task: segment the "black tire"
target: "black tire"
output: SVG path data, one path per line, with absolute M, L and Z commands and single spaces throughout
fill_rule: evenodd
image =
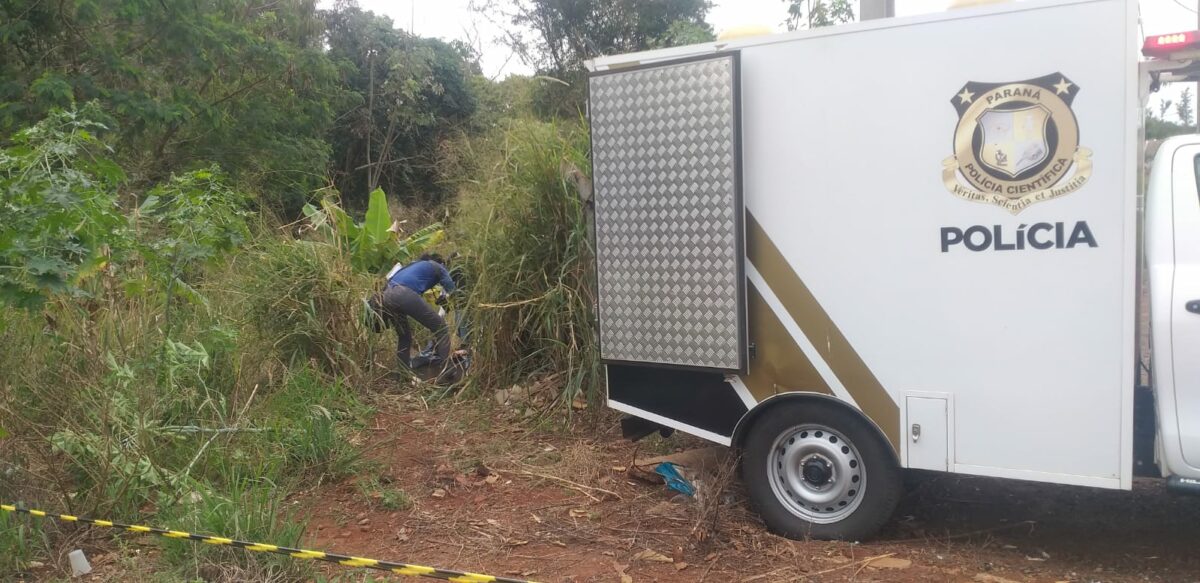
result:
M 749 429 L 742 453 L 743 478 L 752 503 L 770 531 L 792 539 L 863 540 L 875 534 L 891 517 L 903 492 L 902 474 L 892 448 L 860 414 L 836 403 L 813 400 L 781 402 L 763 413 Z M 807 519 L 791 508 L 808 503 L 797 497 L 790 502 L 780 497 L 771 483 L 773 472 L 780 484 L 788 483 L 780 475 L 784 470 L 768 470 L 768 463 L 781 468 L 788 442 L 780 442 L 781 448 L 775 449 L 775 442 L 808 426 L 822 426 L 843 437 L 843 444 L 853 446 L 852 467 L 861 467 L 862 486 L 843 493 L 843 497 L 860 495 L 842 514 L 832 513 L 815 521 Z M 857 484 L 860 477 L 851 476 Z M 820 520 L 834 520 L 824 524 Z

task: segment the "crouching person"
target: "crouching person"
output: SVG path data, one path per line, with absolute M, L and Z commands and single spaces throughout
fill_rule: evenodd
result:
M 414 320 L 434 334 L 434 348 L 435 357 L 429 364 L 439 367 L 444 366 L 449 355 L 450 345 L 449 331 L 446 322 L 430 304 L 425 301 L 422 294 L 440 284 L 445 292 L 452 292 L 455 286 L 442 258 L 435 254 L 425 254 L 415 262 L 389 273 L 385 290 L 377 301 L 382 316 L 387 323 L 395 329 L 397 336 L 397 356 L 400 368 L 407 370 L 411 368 L 412 331 L 409 319 Z

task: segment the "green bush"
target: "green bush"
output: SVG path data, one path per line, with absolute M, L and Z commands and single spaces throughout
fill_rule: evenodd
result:
M 325 242 L 335 244 L 358 271 L 380 275 L 396 263 L 406 263 L 445 238 L 441 223 L 431 224 L 404 238 L 392 229 L 393 221 L 384 191 L 376 188 L 369 196 L 369 204 L 363 223 L 357 223 L 329 197 L 322 199 L 320 209 L 310 204 L 303 208 L 310 229 Z
M 122 247 L 127 241 L 123 217 L 118 206 L 117 187 L 124 179 L 124 171 L 103 156 L 105 149 L 95 135 L 108 129 L 93 119 L 99 115 L 93 107 L 78 112 L 54 111 L 40 123 L 16 133 L 10 146 L 0 151 L 0 206 L 3 210 L 3 219 L 0 223 L 0 302 L 30 309 L 40 307 L 50 294 L 85 295 L 81 282 L 103 268 L 114 247 Z
M 365 363 L 369 362 L 370 344 L 375 340 L 359 323 L 362 319 L 362 301 L 377 285 L 373 278 L 355 272 L 341 262 L 336 248 L 314 242 L 281 240 L 269 240 L 261 243 L 240 266 L 235 278 L 236 290 L 244 297 L 246 323 L 288 364 L 317 363 L 323 370 L 356 378 L 362 378 Z
M 163 512 L 159 519 L 170 524 L 172 529 L 282 546 L 299 547 L 305 527 L 292 510 L 285 508 L 286 489 L 266 478 L 247 476 L 234 481 L 223 492 L 198 494 L 194 498 Z M 256 581 L 311 580 L 314 570 L 311 563 L 268 553 L 256 553 L 225 546 L 201 544 L 192 541 L 163 539 L 164 558 L 188 580 Z
M 558 125 L 527 120 L 512 122 L 482 143 L 470 145 L 477 155 L 494 155 L 481 163 L 482 177 L 463 183 L 453 235 L 463 253 L 470 282 L 470 302 L 476 339 L 473 370 L 476 383 L 486 387 L 507 386 L 535 374 L 562 373 L 565 382 L 562 397 L 567 403 L 580 394 L 590 395 L 598 385 L 598 363 L 593 311 L 594 272 L 585 209 L 575 189 L 564 176 L 564 164 L 587 171 L 587 131 L 581 125 Z
M 328 382 L 316 372 L 307 368 L 301 368 L 291 374 L 283 388 L 271 396 L 264 408 L 264 425 L 272 425 L 280 437 L 278 446 L 289 464 L 294 466 L 293 475 L 314 475 L 320 477 L 342 478 L 352 473 L 355 465 L 360 459 L 360 452 L 351 446 L 344 435 L 346 428 L 362 424 L 372 410 L 361 403 L 348 386 L 337 380 Z

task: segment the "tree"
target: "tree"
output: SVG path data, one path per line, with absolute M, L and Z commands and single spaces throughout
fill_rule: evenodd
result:
M 1194 124 L 1194 110 L 1192 104 L 1192 100 L 1193 96 L 1191 86 L 1184 88 L 1179 102 L 1176 106 L 1176 113 L 1182 125 L 1186 127 L 1192 127 Z
M 483 0 L 475 9 L 505 26 L 507 44 L 546 81 L 537 86 L 533 100 L 535 109 L 547 116 L 574 117 L 579 115 L 586 94 L 583 61 L 594 57 L 713 40 L 712 28 L 704 20 L 712 4 L 706 0 L 656 0 L 652 2 L 641 0 Z
M 598 55 L 625 53 L 651 48 L 663 39 L 677 22 L 688 23 L 702 30 L 712 30 L 704 19 L 711 5 L 707 0 L 657 0 L 653 2 L 633 0 L 494 0 L 476 8 L 513 25 L 507 33 L 509 43 L 521 56 L 526 63 L 543 72 L 558 72 L 581 69 L 584 60 Z
M 663 34 L 651 42 L 651 48 L 665 48 L 697 44 L 714 41 L 716 37 L 711 26 L 704 22 L 700 23 L 684 20 L 677 20 L 671 24 Z
M 788 16 L 786 22 L 789 31 L 804 28 L 810 29 L 846 23 L 854 20 L 855 16 L 850 0 L 784 0 L 788 5 Z
M 340 65 L 343 83 L 353 98 L 339 115 L 329 137 L 333 148 L 333 178 L 345 201 L 354 207 L 365 208 L 368 194 L 379 187 L 409 203 L 422 204 L 441 202 L 446 194 L 437 177 L 437 153 L 440 144 L 456 130 L 465 128 L 471 121 L 477 105 L 470 78 L 480 74 L 466 47 L 410 35 L 395 28 L 390 18 L 363 11 L 354 4 L 344 2 L 325 13 L 327 53 Z
M 134 184 L 157 182 L 177 172 L 206 167 L 214 161 L 252 191 L 264 193 L 266 206 L 296 213 L 308 192 L 323 182 L 329 151 L 324 139 L 340 97 L 335 70 L 321 47 L 321 24 L 312 0 L 198 0 L 192 3 L 173 0 L 10 0 L 0 3 L 0 137 L 40 119 L 52 108 L 70 108 L 73 104 L 94 101 L 110 116 L 105 122 L 120 134 L 114 142 L 116 161 L 128 168 Z
M 1163 98 L 1160 102 L 1158 116 L 1159 119 L 1165 119 L 1166 113 L 1170 110 L 1173 103 L 1172 100 Z

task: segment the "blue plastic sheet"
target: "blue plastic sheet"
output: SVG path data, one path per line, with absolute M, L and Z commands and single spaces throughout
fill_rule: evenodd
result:
M 654 472 L 660 475 L 664 478 L 666 485 L 673 490 L 680 492 L 688 496 L 694 496 L 695 492 L 695 487 L 685 478 L 680 474 L 675 465 L 669 462 L 664 462 L 655 467 Z

